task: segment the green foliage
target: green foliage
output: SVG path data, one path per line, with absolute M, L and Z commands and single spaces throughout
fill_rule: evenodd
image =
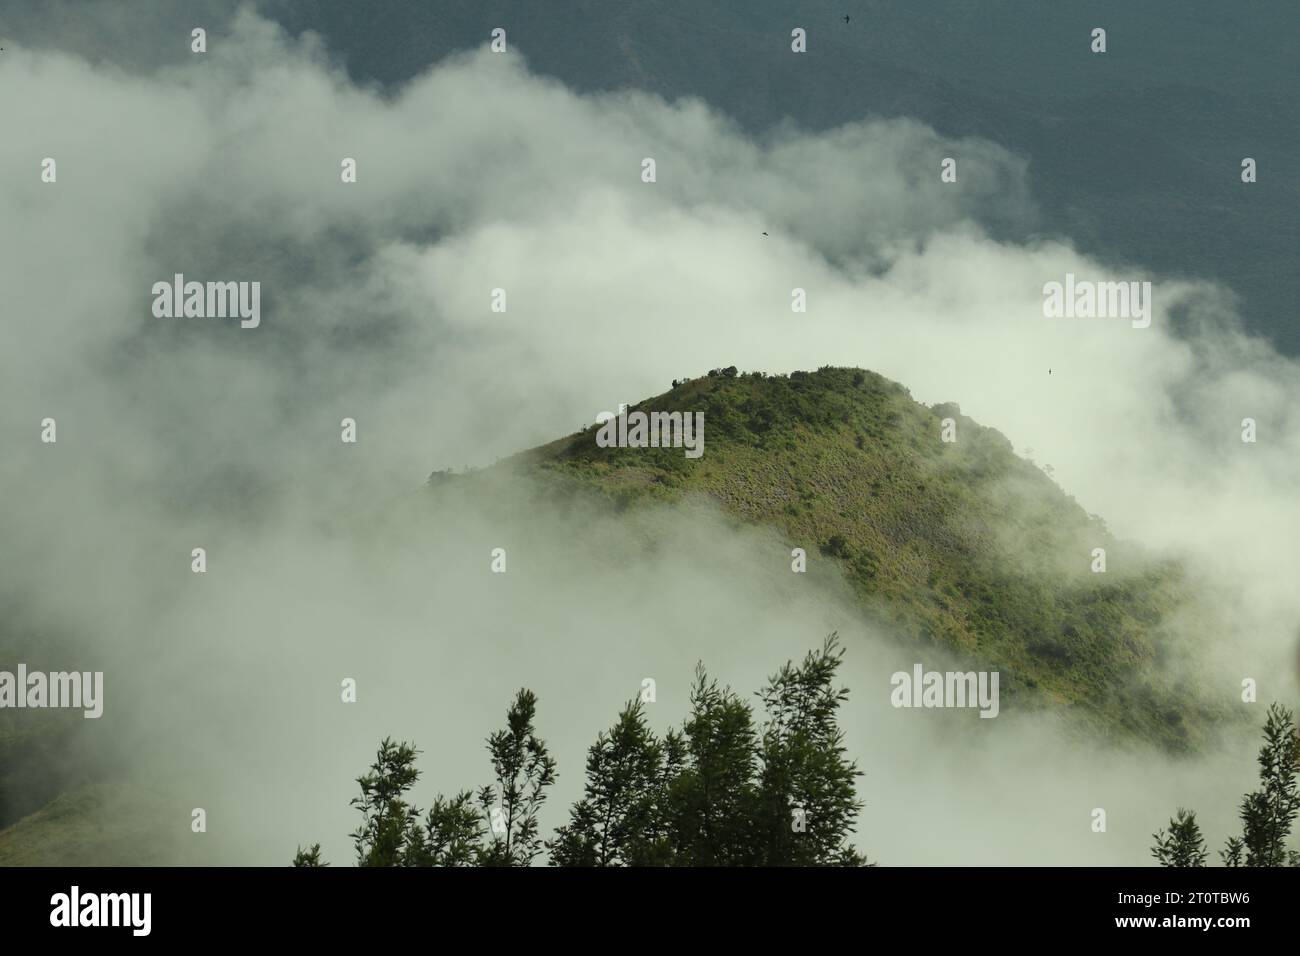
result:
M 856 800 L 854 780 L 860 773 L 846 756 L 842 731 L 836 719 L 839 706 L 847 699 L 848 690 L 835 687 L 835 676 L 844 654 L 835 634 L 829 635 L 820 651 L 809 653 L 800 667 L 787 662 L 760 694 L 768 717 L 762 733 L 760 793 L 763 801 L 759 817 L 760 843 L 765 848 L 765 865 L 863 865 L 866 861 L 845 841 L 863 804 Z M 791 821 L 792 811 L 797 811 L 801 829 L 797 831 Z
M 351 802 L 363 815 L 362 825 L 352 834 L 359 866 L 431 867 L 436 866 L 528 866 L 542 849 L 537 832 L 537 814 L 555 777 L 554 762 L 533 729 L 536 699 L 531 691 L 521 690 L 508 711 L 506 728 L 491 735 L 486 742 L 495 775 L 495 784 L 482 788 L 477 796 L 465 790 L 448 799 L 439 793 L 426 815 L 405 798 L 421 774 L 414 764 L 419 752 L 412 744 L 383 740 L 369 772 L 357 779 L 362 794 Z M 319 843 L 305 851 L 299 848 L 292 865 L 296 867 L 322 866 Z
M 1265 742 L 1259 751 L 1260 788 L 1244 797 L 1240 812 L 1243 828 L 1242 842 L 1245 850 L 1244 865 L 1270 867 L 1285 866 L 1288 858 L 1285 844 L 1300 806 L 1297 775 L 1300 770 L 1300 738 L 1294 725 L 1292 712 L 1275 703 L 1269 707 L 1263 735 Z
M 843 535 L 837 533 L 831 535 L 827 542 L 822 545 L 820 549 L 822 554 L 833 557 L 848 558 L 851 556 L 851 551 L 847 542 Z
M 490 736 L 487 743 L 495 776 L 495 786 L 484 787 L 479 794 L 479 804 L 491 821 L 491 840 L 482 853 L 482 865 L 499 866 L 527 866 L 542 851 L 542 841 L 538 833 L 537 816 L 546 799 L 546 789 L 555 782 L 555 764 L 543 741 L 535 735 L 533 724 L 536 710 L 536 698 L 532 691 L 521 689 L 507 714 L 507 728 Z
M 1243 826 L 1242 836 L 1229 838 L 1220 855 L 1226 867 L 1275 867 L 1300 865 L 1300 854 L 1285 847 L 1300 806 L 1300 736 L 1291 711 L 1275 703 L 1269 706 L 1263 732 L 1264 742 L 1259 752 L 1260 788 L 1244 796 L 1239 813 Z M 1204 866 L 1206 855 L 1194 813 L 1179 808 L 1176 818 L 1171 819 L 1169 832 L 1157 831 L 1151 853 L 1162 866 Z
M 362 796 L 353 799 L 352 805 L 362 811 L 363 823 L 353 834 L 358 866 L 371 867 L 467 866 L 480 863 L 491 848 L 483 844 L 483 825 L 470 792 L 462 792 L 448 799 L 438 794 L 429 812 L 422 817 L 419 809 L 405 800 L 406 795 L 420 777 L 414 764 L 419 752 L 412 745 L 384 739 L 368 774 L 358 778 Z M 322 866 L 318 843 L 308 852 L 299 851 L 294 866 Z
M 670 808 L 675 864 L 693 866 L 743 865 L 754 861 L 754 810 L 757 800 L 758 735 L 750 706 L 727 688 L 721 688 L 699 666 L 691 695 L 691 710 L 684 727 L 687 759 L 682 771 L 670 788 Z
M 1232 868 L 1244 865 L 1244 859 L 1245 845 L 1240 837 L 1231 837 L 1226 842 L 1225 849 L 1219 852 L 1226 867 Z
M 160 795 L 160 788 L 143 783 L 126 783 L 120 780 L 108 780 L 79 786 L 59 794 L 47 804 L 0 832 L 0 867 L 67 866 L 129 866 L 222 865 L 227 864 L 211 842 L 193 839 L 188 827 L 160 826 L 158 822 L 188 819 L 192 806 Z
M 320 844 L 316 843 L 306 850 L 299 847 L 291 866 L 297 868 L 312 868 L 329 866 L 321 860 L 321 851 Z
M 810 652 L 800 666 L 788 661 L 759 693 L 766 719 L 757 727 L 751 706 L 698 668 L 682 733 L 669 732 L 661 743 L 647 727 L 640 702 L 628 703 L 612 731 L 600 735 L 588 754 L 586 791 L 551 844 L 551 863 L 569 866 L 669 865 L 681 866 L 763 866 L 864 865 L 867 861 L 847 843 L 862 805 L 855 797 L 856 766 L 847 759 L 836 714 L 849 693 L 834 682 L 844 652 L 833 633 L 818 651 Z
M 412 745 L 385 738 L 368 773 L 356 779 L 362 794 L 350 803 L 362 813 L 362 823 L 352 835 L 359 867 L 388 867 L 402 865 L 405 861 L 411 830 L 419 812 L 403 798 L 418 779 L 420 773 L 413 764 L 418 753 Z
M 751 705 L 697 667 L 687 716 L 680 731 L 671 730 L 660 740 L 649 727 L 641 701 L 627 703 L 611 729 L 598 735 L 587 756 L 584 792 L 550 842 L 538 835 L 538 813 L 555 778 L 555 763 L 535 731 L 536 697 L 522 689 L 508 711 L 506 728 L 487 738 L 496 782 L 473 798 L 467 791 L 449 800 L 439 796 L 424 819 L 405 797 L 418 779 L 415 747 L 385 738 L 368 773 L 357 779 L 363 793 L 352 803 L 362 811 L 363 825 L 353 834 L 359 866 L 528 866 L 546 846 L 553 866 L 861 866 L 867 860 L 848 843 L 862 805 L 855 797 L 856 766 L 847 759 L 837 715 L 849 692 L 834 680 L 844 653 L 834 633 L 799 665 L 787 662 L 758 694 L 766 719 L 757 726 Z M 297 852 L 293 866 L 322 866 L 319 843 Z
M 1154 844 L 1150 852 L 1161 865 L 1168 867 L 1205 867 L 1207 852 L 1194 812 L 1178 808 L 1176 816 L 1170 820 L 1168 833 L 1162 829 L 1153 834 Z
M 901 386 L 865 370 L 827 367 L 783 376 L 729 375 L 724 368 L 698 379 L 678 380 L 671 391 L 638 403 L 633 411 L 705 412 L 706 452 L 699 459 L 687 459 L 680 448 L 599 448 L 593 427 L 518 457 L 509 463 L 555 495 L 561 487 L 620 509 L 704 495 L 738 520 L 775 527 L 792 547 L 817 547 L 825 561 L 810 563 L 810 575 L 834 566 L 850 585 L 866 617 L 904 638 L 938 643 L 972 664 L 1003 673 L 1003 693 L 1023 707 L 1039 703 L 1070 706 L 1097 731 L 1139 736 L 1175 750 L 1190 750 L 1229 716 L 1224 706 L 1170 666 L 1193 626 L 1209 632 L 1217 625 L 1180 567 L 1113 538 L 1099 519 L 1089 514 L 1036 465 L 1017 456 L 1008 439 L 962 415 L 956 404 L 920 405 Z M 1089 556 L 1093 547 L 1107 549 L 1107 573 L 1090 573 Z M 940 422 L 948 416 L 957 421 L 957 442 L 940 442 Z
M 535 733 L 536 696 L 526 689 L 519 692 L 507 712 L 506 727 L 488 737 L 487 746 L 494 774 L 494 785 L 483 787 L 477 795 L 464 790 L 448 798 L 439 793 L 425 814 L 406 797 L 421 775 L 415 764 L 419 752 L 412 744 L 383 739 L 368 773 L 356 779 L 362 793 L 350 803 L 362 813 L 362 823 L 352 835 L 359 867 L 528 866 L 541 851 L 537 816 L 555 779 L 555 766 L 544 742 Z M 293 866 L 322 866 L 319 843 L 306 851 L 299 848 Z
M 549 845 L 551 863 L 562 866 L 613 866 L 646 865 L 665 862 L 669 859 L 669 828 L 668 786 L 680 773 L 684 750 L 680 736 L 672 734 L 663 742 L 658 741 L 647 726 L 641 702 L 628 702 L 611 731 L 601 733 L 587 754 L 585 796 L 572 807 L 569 825 L 560 827 Z

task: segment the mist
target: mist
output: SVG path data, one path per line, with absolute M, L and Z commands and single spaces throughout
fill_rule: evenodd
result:
M 431 469 L 482 465 L 589 425 L 600 411 L 667 391 L 671 380 L 727 365 L 776 373 L 834 365 L 867 367 L 998 429 L 1119 535 L 1186 562 L 1230 627 L 1211 648 L 1188 647 L 1188 659 L 1233 695 L 1244 677 L 1259 681 L 1261 702 L 1293 703 L 1300 517 L 1292 467 L 1300 448 L 1297 366 L 1240 328 L 1230 288 L 1103 267 L 1041 230 L 1021 158 L 986 140 L 949 140 L 917 122 L 871 119 L 815 135 L 788 124 L 756 139 L 700 102 L 626 93 L 581 96 L 529 71 L 525 52 L 468 52 L 441 62 L 393 95 L 352 83 L 317 39 L 293 40 L 247 7 L 209 37 L 209 53 L 136 71 L 6 37 L 0 67 L 0 289 L 0 404 L 3 596 L 34 634 L 56 634 L 106 670 L 105 717 L 87 732 L 124 767 L 209 813 L 209 833 L 190 836 L 188 808 L 175 825 L 208 861 L 280 864 L 317 839 L 333 863 L 348 861 L 354 785 L 384 735 L 415 740 L 425 752 L 417 800 L 487 782 L 484 742 L 520 685 L 539 693 L 539 728 L 560 761 L 548 827 L 580 792 L 583 751 L 650 676 L 659 688 L 650 721 L 660 731 L 681 721 L 694 662 L 745 694 L 835 629 L 845 638 L 848 742 L 864 773 L 858 845 L 881 863 L 1145 863 L 1149 835 L 1180 805 L 1197 806 L 1212 845 L 1230 832 L 1238 796 L 1253 784 L 1254 704 L 1220 751 L 1186 761 L 1089 744 L 1065 722 L 1025 714 L 895 710 L 888 704 L 891 672 L 944 663 L 868 628 L 833 573 L 789 574 L 789 543 L 696 507 L 651 510 L 626 523 L 528 512 L 512 485 L 498 503 L 342 531 L 389 507 L 404 509 Z M 1042 288 L 1068 274 L 1154 282 L 1154 322 L 1142 330 L 1125 321 L 1044 319 Z M 262 283 L 262 321 L 152 317 L 150 287 L 175 275 Z M 990 238 L 989 220 L 1018 224 L 1018 241 Z M 489 573 L 491 548 L 507 548 L 509 573 Z M 958 183 L 939 182 L 941 158 L 958 159 Z M 356 419 L 358 444 L 339 442 L 341 419 Z M 194 547 L 207 549 L 208 573 L 190 573 Z M 1107 808 L 1108 833 L 1090 832 L 1094 807 Z M 357 704 L 340 702 L 339 682 L 357 680 Z M 808 313 L 791 313 L 792 288 L 807 290 Z M 40 442 L 42 419 L 57 420 L 57 444 Z M 357 160 L 357 183 L 340 182 L 342 159 Z M 1240 441 L 1245 417 L 1258 422 L 1258 443 Z M 57 160 L 57 182 L 41 182 L 43 158 Z M 641 182 L 643 158 L 656 159 L 657 182 Z M 495 288 L 507 290 L 507 312 L 490 311 Z

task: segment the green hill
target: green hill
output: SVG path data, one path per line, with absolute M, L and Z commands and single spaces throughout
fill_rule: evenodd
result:
M 186 825 L 189 813 L 158 796 L 156 790 L 113 781 L 78 786 L 59 795 L 45 806 L 0 832 L 0 866 L 101 866 L 192 865 L 212 862 L 195 849 L 199 839 L 191 836 Z M 181 821 L 170 827 L 163 821 Z
M 419 536 L 440 510 L 489 500 L 507 520 L 513 510 L 619 515 L 634 535 L 633 510 L 660 503 L 704 501 L 742 523 L 774 529 L 791 547 L 806 549 L 811 579 L 833 565 L 849 584 L 865 617 L 923 655 L 926 648 L 941 648 L 973 666 L 1001 671 L 1003 702 L 1072 713 L 1080 732 L 1121 743 L 1141 738 L 1175 751 L 1194 749 L 1228 713 L 1166 666 L 1185 659 L 1186 620 L 1208 630 L 1214 625 L 1180 566 L 1115 538 L 1035 465 L 1015 455 L 1008 439 L 962 415 L 956 405 L 923 406 L 901 386 L 863 370 L 828 368 L 781 377 L 723 371 L 686 381 L 630 410 L 705 413 L 705 451 L 689 459 L 681 448 L 600 448 L 595 426 L 469 474 L 434 473 L 428 490 L 348 521 L 358 546 L 383 554 L 397 532 Z M 84 761 L 67 761 L 76 721 L 44 725 L 39 737 L 12 720 L 0 724 L 0 827 L 0 864 L 154 861 L 176 838 L 157 833 L 158 793 L 111 782 L 106 768 L 83 774 Z M 1092 573 L 1092 550 L 1106 549 L 1107 571 Z M 941 441 L 942 422 L 955 421 L 956 442 Z
M 1207 704 L 1203 693 L 1167 672 L 1163 665 L 1186 636 L 1173 617 L 1194 605 L 1194 589 L 1179 566 L 1114 537 L 1035 465 L 1017 456 L 1005 436 L 962 415 L 956 405 L 923 406 L 898 384 L 859 369 L 826 368 L 781 377 L 719 369 L 631 407 L 631 411 L 704 412 L 705 453 L 693 460 L 679 448 L 600 448 L 596 442 L 597 425 L 497 465 L 537 477 L 549 488 L 591 491 L 619 509 L 704 495 L 738 518 L 775 527 L 814 561 L 835 561 L 855 591 L 867 616 L 920 646 L 939 645 L 1003 674 L 1003 692 L 1075 710 L 1096 730 L 1139 736 L 1176 750 L 1191 748 L 1223 712 Z M 1106 573 L 1092 572 L 1093 548 L 1106 549 Z M 945 417 L 955 420 L 956 441 L 940 440 Z

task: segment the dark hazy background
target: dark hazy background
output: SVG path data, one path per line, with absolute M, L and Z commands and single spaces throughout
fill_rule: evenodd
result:
M 555 76 L 577 92 L 634 88 L 673 98 L 698 96 L 756 135 L 786 120 L 812 132 L 871 116 L 911 116 L 946 136 L 988 138 L 1029 160 L 1028 183 L 1041 212 L 1036 229 L 1046 236 L 1068 236 L 1084 253 L 1133 268 L 1219 281 L 1238 295 L 1244 321 L 1290 355 L 1300 353 L 1300 96 L 1300 14 L 1293 0 L 1147 0 L 1083 0 L 1066 4 L 1027 0 L 688 0 L 511 2 L 507 0 L 265 0 L 256 7 L 294 33 L 317 31 L 354 80 L 380 84 L 390 93 L 453 51 L 484 45 L 492 28 L 502 26 L 536 72 Z M 64 0 L 12 0 L 0 14 L 0 31 L 148 71 L 166 56 L 130 18 L 88 15 L 94 4 Z M 222 0 L 200 0 L 177 10 L 139 0 L 133 6 L 158 29 L 222 23 L 236 4 Z M 1097 25 L 1108 29 L 1108 53 L 1087 54 L 1090 30 Z M 809 31 L 808 54 L 791 55 L 788 32 L 796 25 Z M 1240 160 L 1250 155 L 1260 164 L 1257 184 L 1240 183 Z M 986 223 L 997 235 L 1006 224 L 992 214 Z

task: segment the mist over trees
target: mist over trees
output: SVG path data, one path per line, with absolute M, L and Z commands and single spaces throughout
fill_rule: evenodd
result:
M 697 667 L 684 725 L 659 737 L 650 729 L 642 700 L 628 701 L 610 728 L 598 734 L 587 755 L 583 796 L 571 806 L 568 820 L 546 841 L 539 832 L 538 815 L 558 774 L 555 762 L 536 730 L 537 696 L 522 688 L 507 711 L 506 726 L 486 739 L 494 780 L 479 790 L 436 796 L 427 812 L 411 802 L 411 792 L 420 777 L 415 745 L 384 739 L 368 772 L 357 779 L 361 794 L 351 802 L 363 819 L 352 835 L 358 866 L 529 866 L 545 853 L 553 866 L 871 866 L 850 842 L 862 804 L 856 797 L 855 779 L 862 774 L 848 757 L 836 716 L 849 691 L 836 685 L 836 674 L 845 652 L 834 633 L 799 663 L 787 662 L 757 694 L 763 712 Z M 297 851 L 294 867 L 324 866 L 319 843 Z
M 1229 838 L 1219 856 L 1227 867 L 1267 867 L 1300 866 L 1300 853 L 1285 846 L 1300 808 L 1300 737 L 1291 711 L 1275 703 L 1269 707 L 1263 731 L 1264 742 L 1258 756 L 1260 787 L 1244 796 L 1239 811 L 1243 833 Z M 1179 808 L 1167 827 L 1153 834 L 1152 855 L 1160 865 L 1168 867 L 1205 867 L 1208 854 L 1194 811 Z
M 540 832 L 539 815 L 559 771 L 537 727 L 538 700 L 531 691 L 521 688 L 508 708 L 504 727 L 485 738 L 493 780 L 479 789 L 436 795 L 426 812 L 412 802 L 411 793 L 422 773 L 416 766 L 420 751 L 411 743 L 382 740 L 369 771 L 356 779 L 361 793 L 351 801 L 362 820 L 352 835 L 358 867 L 528 866 L 540 861 L 556 866 L 597 867 L 672 866 L 871 866 L 851 842 L 862 803 L 856 796 L 857 765 L 847 758 L 837 712 L 849 693 L 835 681 L 845 651 L 834 633 L 799 663 L 786 662 L 757 693 L 762 712 L 697 666 L 684 723 L 659 737 L 650 726 L 643 700 L 630 700 L 587 750 L 583 793 L 548 840 Z M 1268 707 L 1258 759 L 1259 787 L 1243 796 L 1239 811 L 1242 832 L 1229 838 L 1218 855 L 1226 867 L 1300 867 L 1300 853 L 1286 846 L 1300 808 L 1300 736 L 1292 712 L 1276 703 Z M 1153 834 L 1152 858 L 1165 867 L 1205 867 L 1211 857 L 1194 810 L 1179 807 L 1166 827 Z M 296 852 L 294 867 L 326 866 L 318 843 Z

